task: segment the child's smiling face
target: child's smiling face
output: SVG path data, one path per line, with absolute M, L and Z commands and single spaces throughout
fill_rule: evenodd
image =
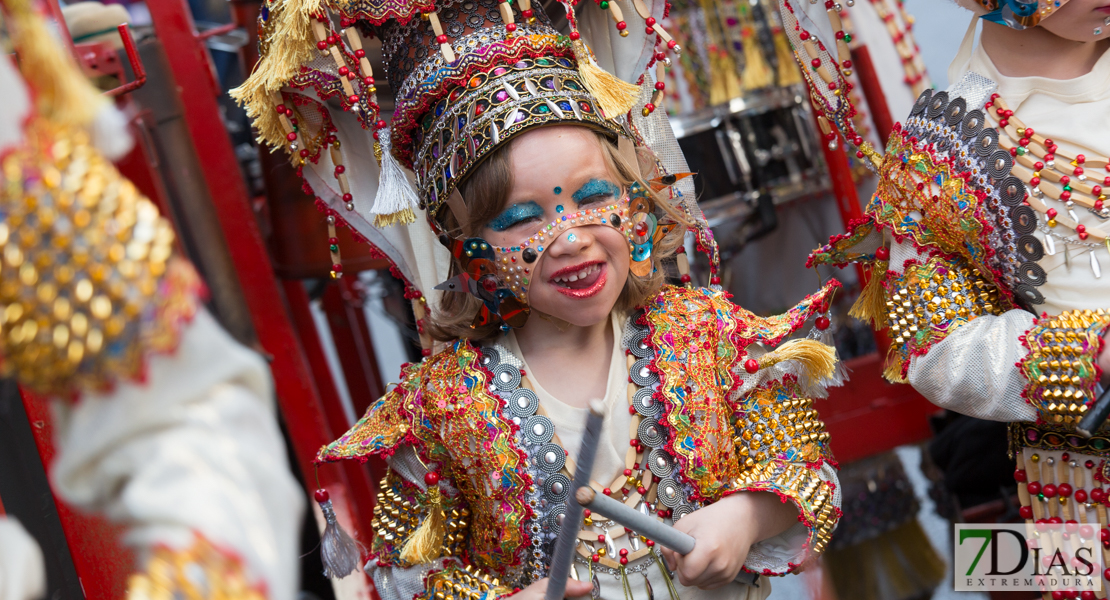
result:
M 481 236 L 495 246 L 513 246 L 533 234 L 543 225 L 560 217 L 591 208 L 599 208 L 616 202 L 626 193 L 617 174 L 610 172 L 596 134 L 580 126 L 557 126 L 538 129 L 523 134 L 514 141 L 510 155 L 513 174 L 513 185 L 505 208 L 481 229 Z M 527 299 L 532 308 L 578 326 L 594 325 L 608 318 L 629 276 L 630 255 L 628 242 L 617 228 L 605 225 L 587 225 L 569 229 L 550 241 L 534 267 Z

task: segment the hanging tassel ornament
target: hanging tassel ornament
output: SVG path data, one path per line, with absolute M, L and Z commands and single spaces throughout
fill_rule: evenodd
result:
M 331 279 L 338 279 L 342 277 L 342 266 L 336 228 L 336 218 L 330 214 L 327 218 L 329 252 L 332 263 L 332 267 L 330 273 Z
M 773 351 L 755 359 L 749 359 L 745 364 L 745 369 L 752 373 L 761 369 L 765 369 L 787 360 L 792 360 L 797 362 L 801 368 L 799 374 L 812 381 L 818 381 L 824 378 L 829 378 L 833 375 L 836 358 L 834 348 L 811 339 L 797 339 L 786 342 Z
M 888 268 L 890 253 L 888 248 L 880 247 L 876 252 L 876 260 L 872 266 L 869 279 L 861 291 L 859 296 L 849 311 L 849 316 L 865 321 L 871 321 L 877 329 L 884 329 L 887 324 L 887 314 L 882 281 Z
M 326 526 L 321 539 L 321 556 L 325 577 L 338 579 L 345 577 L 354 572 L 359 567 L 360 552 L 359 545 L 342 529 L 337 520 L 328 492 L 324 489 L 317 489 L 314 495 L 325 517 Z
M 391 132 L 387 126 L 378 130 L 378 141 L 381 153 L 381 167 L 379 184 L 371 212 L 374 216 L 374 226 L 383 228 L 398 224 L 407 224 L 416 222 L 416 211 L 420 209 L 418 198 L 401 166 L 391 154 Z
M 40 113 L 55 123 L 68 126 L 83 127 L 91 124 L 99 110 L 108 103 L 102 95 L 91 85 L 69 53 L 65 52 L 43 17 L 38 14 L 30 0 L 6 1 L 5 6 L 8 18 L 7 29 L 18 58 L 20 70 L 34 92 L 33 97 Z
M 427 493 L 424 505 L 428 510 L 428 514 L 420 525 L 407 541 L 401 551 L 400 557 L 403 561 L 414 565 L 433 561 L 441 556 L 446 527 L 446 521 L 442 505 L 442 495 L 439 486 L 439 475 L 435 472 L 430 472 L 424 475 L 424 480 L 427 487 Z
M 611 120 L 626 114 L 634 105 L 639 93 L 639 87 L 624 81 L 606 71 L 595 62 L 589 50 L 581 40 L 579 31 L 571 31 L 570 36 L 579 71 L 586 88 L 597 101 L 606 118 Z
M 814 327 L 808 338 L 813 339 L 833 349 L 835 365 L 831 377 L 823 379 L 819 382 L 825 388 L 841 386 L 848 381 L 848 370 L 842 361 L 836 353 L 832 322 L 827 315 L 823 314 L 815 319 Z M 824 304 L 821 313 L 827 313 L 829 304 Z

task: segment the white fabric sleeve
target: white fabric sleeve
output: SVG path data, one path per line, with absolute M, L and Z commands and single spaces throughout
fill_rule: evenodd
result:
M 1023 310 L 1011 310 L 999 316 L 981 316 L 958 327 L 942 341 L 934 345 L 925 356 L 912 357 L 908 374 L 909 383 L 931 402 L 941 407 L 976 418 L 997 421 L 1035 421 L 1038 413 L 1021 396 L 1027 382 L 1015 365 L 1029 352 L 1020 341 L 1021 336 L 1033 326 L 1035 316 Z
M 0 600 L 36 600 L 43 597 L 46 592 L 45 568 L 41 550 L 33 539 L 15 518 L 0 516 Z
M 274 415 L 271 381 L 266 365 L 258 355 L 235 342 L 208 313 L 200 311 L 184 333 L 176 353 L 149 357 L 145 383 L 120 382 L 111 393 L 86 394 L 73 406 L 58 404 L 58 452 L 51 472 L 53 487 L 66 501 L 87 510 L 96 510 L 129 527 L 123 541 L 137 550 L 141 561 L 152 546 L 161 544 L 176 548 L 190 547 L 197 532 L 219 547 L 233 550 L 246 563 L 248 577 L 265 584 L 271 600 L 293 600 L 298 584 L 298 539 L 304 507 L 303 494 L 288 468 L 285 445 Z

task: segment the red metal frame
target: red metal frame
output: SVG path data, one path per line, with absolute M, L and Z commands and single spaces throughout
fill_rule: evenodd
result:
M 851 50 L 852 59 L 872 118 L 874 126 L 883 146 L 886 146 L 890 133 L 893 129 L 894 121 L 867 46 L 862 45 Z
M 378 366 L 364 307 L 366 294 L 355 277 L 345 277 L 326 288 L 322 300 L 322 307 L 327 316 L 332 337 L 340 361 L 355 414 L 362 415 L 372 402 L 384 395 L 385 387 Z M 387 262 L 382 268 L 388 268 Z
M 249 306 L 260 345 L 273 358 L 271 365 L 279 403 L 287 425 L 299 466 L 311 486 L 315 453 L 323 445 L 333 440 L 342 432 L 331 428 L 335 421 L 328 419 L 329 404 L 320 388 L 332 384 L 330 376 L 316 378 L 310 360 L 300 342 L 312 343 L 309 333 L 315 334 L 314 323 L 295 325 L 282 299 L 284 295 L 272 268 L 232 146 L 224 130 L 216 99 L 223 91 L 215 85 L 208 53 L 195 28 L 189 9 L 183 0 L 161 0 L 148 5 L 158 36 L 169 52 L 167 57 L 179 88 L 190 91 L 182 96 L 185 116 L 192 139 L 202 163 L 206 181 L 234 262 L 238 268 L 245 298 Z M 359 539 L 370 541 L 373 497 L 362 492 L 373 489 L 367 469 L 322 468 L 316 473 L 321 486 L 328 489 L 341 522 Z M 300 297 L 286 298 L 296 307 Z M 369 589 L 369 579 L 360 572 L 353 576 L 364 578 Z

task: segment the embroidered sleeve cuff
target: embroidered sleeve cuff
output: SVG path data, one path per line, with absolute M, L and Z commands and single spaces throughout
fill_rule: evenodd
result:
M 1038 412 L 1040 419 L 1047 424 L 1075 426 L 1094 400 L 1095 387 L 1102 375 L 1096 361 L 1102 347 L 1102 338 L 1110 327 L 1110 314 L 1101 309 L 1097 311 L 1067 311 L 1055 317 L 1040 319 L 1021 339 L 1030 351 L 1018 364 L 1019 370 L 1028 383 L 1025 392 L 1026 399 Z
M 996 289 L 977 270 L 970 268 L 960 260 L 935 256 L 922 262 L 907 261 L 902 275 L 889 270 L 883 282 L 885 306 L 874 314 L 877 325 L 888 324 L 892 340 L 890 360 L 885 375 L 891 381 L 906 382 L 911 357 L 927 354 L 931 347 L 946 338 L 955 328 L 980 316 L 1001 314 L 1005 309 Z M 861 306 L 867 292 L 861 295 Z
M 775 493 L 783 502 L 790 501 L 798 508 L 800 525 L 768 540 L 753 545 L 744 566 L 748 570 L 771 576 L 787 574 L 806 561 L 824 551 L 840 516 L 840 498 L 835 481 L 835 472 L 829 464 L 812 467 L 777 460 L 764 463 L 748 470 L 736 482 L 735 491 L 762 491 Z
M 468 565 L 464 568 L 454 561 L 446 562 L 442 570 L 430 573 L 426 580 L 426 586 L 427 593 L 425 597 L 429 600 L 492 600 L 510 595 L 513 590 L 501 584 L 497 578 L 488 575 Z

